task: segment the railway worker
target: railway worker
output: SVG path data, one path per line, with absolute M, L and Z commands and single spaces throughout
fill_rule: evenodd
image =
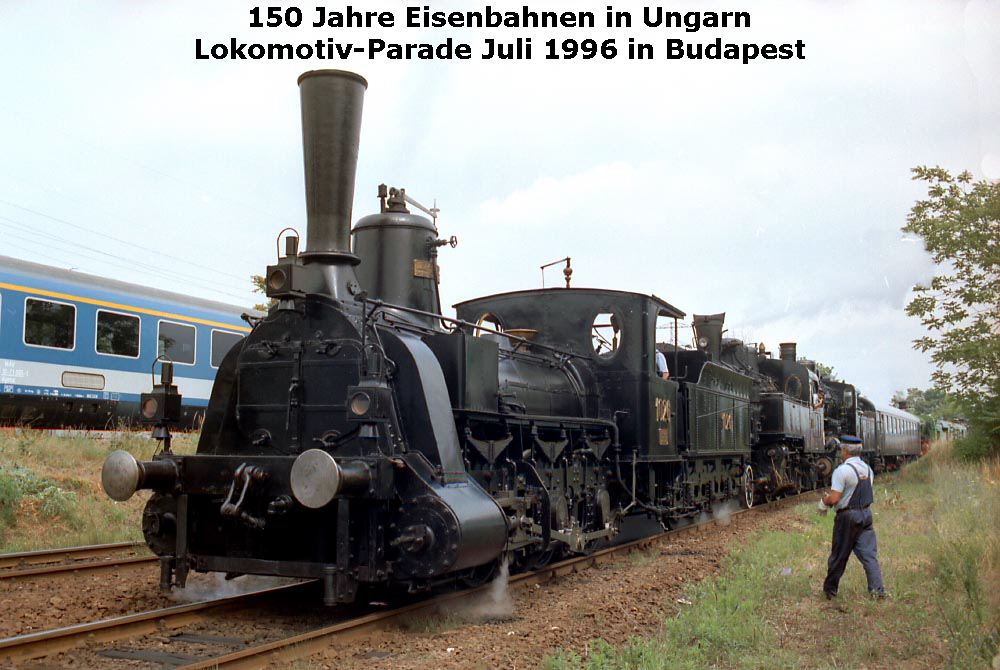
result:
M 836 507 L 836 515 L 833 528 L 831 553 L 828 562 L 828 572 L 822 588 L 826 598 L 831 599 L 837 595 L 838 587 L 852 550 L 865 570 L 869 592 L 873 597 L 882 598 L 885 594 L 880 568 L 877 558 L 877 544 L 870 507 L 874 499 L 872 485 L 874 472 L 860 457 L 863 449 L 862 441 L 857 437 L 845 435 L 841 438 L 841 456 L 844 462 L 833 472 L 831 490 L 820 499 L 820 510 L 825 513 L 827 507 Z
M 664 354 L 658 349 L 655 352 L 655 362 L 657 375 L 663 379 L 669 379 L 669 374 L 666 358 Z

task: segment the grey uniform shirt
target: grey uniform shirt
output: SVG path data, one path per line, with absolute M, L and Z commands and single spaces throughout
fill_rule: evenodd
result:
M 869 479 L 874 486 L 874 474 L 870 467 L 857 455 L 849 458 L 842 464 L 836 468 L 832 476 L 831 490 L 841 492 L 841 497 L 835 507 L 839 510 L 848 506 L 858 482 L 858 478 L 854 470 L 849 465 L 853 465 L 862 476 L 867 469 Z

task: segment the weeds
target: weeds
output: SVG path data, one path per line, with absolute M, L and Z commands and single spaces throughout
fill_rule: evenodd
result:
M 76 530 L 83 526 L 76 510 L 76 494 L 60 487 L 56 481 L 38 476 L 29 470 L 19 467 L 0 470 L 0 540 L 5 536 L 6 531 L 16 523 L 18 504 L 35 506 L 42 517 L 49 520 L 60 520 Z
M 399 626 L 403 630 L 412 633 L 431 635 L 438 634 L 443 632 L 460 626 L 463 622 L 462 618 L 456 614 L 444 612 L 436 612 L 429 615 L 419 615 L 407 618 L 400 622 Z
M 62 437 L 49 432 L 18 428 L 0 429 L 0 552 L 19 551 L 65 546 L 136 540 L 141 538 L 141 513 L 146 495 L 141 493 L 124 503 L 114 503 L 105 496 L 99 485 L 100 471 L 104 460 L 110 452 L 119 449 L 127 450 L 139 459 L 149 459 L 159 445 L 145 433 L 121 431 L 100 436 Z M 174 451 L 180 453 L 194 452 L 197 435 L 179 434 L 174 439 Z

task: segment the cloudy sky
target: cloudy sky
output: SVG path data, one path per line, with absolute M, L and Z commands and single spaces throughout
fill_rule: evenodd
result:
M 441 210 L 440 233 L 459 237 L 459 247 L 442 251 L 443 299 L 447 305 L 479 295 L 541 286 L 541 264 L 571 255 L 574 284 L 655 293 L 690 314 L 726 312 L 730 334 L 758 343 L 799 342 L 799 353 L 826 363 L 882 404 L 898 389 L 929 386 L 930 365 L 909 344 L 923 329 L 902 313 L 911 287 L 934 272 L 921 244 L 899 232 L 913 203 L 924 194 L 908 170 L 923 163 L 1000 179 L 1000 3 L 994 0 L 963 2 L 680 2 L 661 5 L 671 11 L 749 11 L 751 27 L 700 30 L 642 27 L 642 2 L 616 5 L 633 13 L 634 27 L 548 30 L 250 28 L 250 2 L 36 2 L 0 0 L 0 253 L 237 304 L 255 303 L 249 280 L 275 258 L 275 235 L 287 225 L 305 230 L 297 74 L 328 66 L 354 70 L 368 79 L 354 218 L 377 211 L 376 185 L 384 181 Z M 441 42 L 449 38 L 472 45 L 472 60 L 394 61 L 354 54 L 347 60 L 280 61 L 196 60 L 195 44 L 242 42 Z M 803 43 L 805 59 L 750 62 L 668 60 L 667 39 L 695 42 Z M 544 41 L 566 38 L 646 42 L 655 49 L 652 60 L 546 60 Z M 479 58 L 487 38 L 511 41 L 531 37 L 531 60 L 492 61 Z M 529 4 L 534 11 L 591 9 L 602 22 L 607 2 L 543 0 Z M 356 5 L 404 16 L 406 2 L 378 0 Z M 481 9 L 478 3 L 431 3 L 432 9 Z M 318 3 L 300 4 L 309 24 Z M 550 285 L 561 277 L 555 268 L 545 276 Z M 494 8 L 517 9 L 525 3 L 499 3 Z

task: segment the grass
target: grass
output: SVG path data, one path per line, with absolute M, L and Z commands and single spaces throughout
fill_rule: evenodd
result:
M 832 528 L 832 515 L 816 516 L 813 502 L 796 507 L 795 531 L 765 530 L 726 559 L 721 576 L 691 586 L 686 596 L 692 606 L 664 605 L 674 615 L 665 619 L 661 634 L 652 639 L 634 639 L 618 649 L 598 639 L 590 642 L 586 655 L 558 651 L 541 664 L 547 670 L 731 668 L 745 669 L 868 668 L 989 668 L 1000 643 L 1000 542 L 997 527 L 1000 516 L 1000 461 L 971 464 L 955 458 L 944 446 L 894 477 L 882 477 L 876 483 L 876 526 L 881 564 L 890 600 L 870 601 L 861 565 L 851 558 L 836 601 L 826 602 L 821 593 Z
M 124 449 L 140 459 L 150 459 L 157 444 L 144 433 L 120 431 L 107 438 L 85 437 L 57 437 L 51 432 L 14 428 L 0 429 L 0 553 L 141 539 L 141 512 L 149 493 L 139 493 L 126 503 L 115 503 L 106 497 L 100 486 L 100 471 L 104 460 L 113 450 Z M 184 453 L 193 451 L 197 435 L 180 435 L 175 438 L 174 450 Z
M 417 614 L 406 618 L 399 622 L 398 627 L 405 632 L 426 635 L 436 635 L 460 627 L 465 621 L 459 614 L 443 611 L 438 611 L 428 614 Z

